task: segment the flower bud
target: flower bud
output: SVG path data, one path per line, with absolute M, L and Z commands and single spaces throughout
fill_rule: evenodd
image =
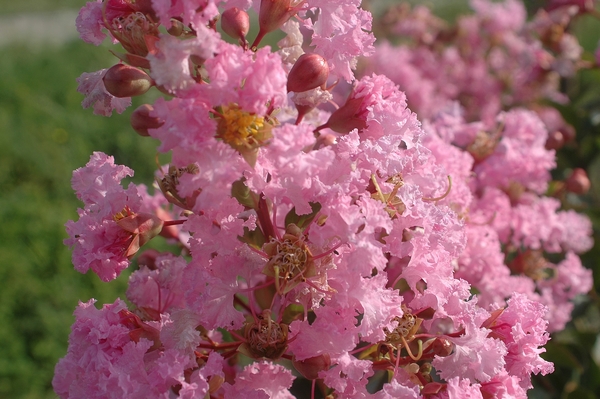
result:
M 315 357 L 313 357 L 299 361 L 294 357 L 292 362 L 297 371 L 303 376 L 307 379 L 314 380 L 318 378 L 318 372 L 329 369 L 331 365 L 331 360 L 329 354 L 325 353 Z
M 148 137 L 149 135 L 148 129 L 153 129 L 158 128 L 164 124 L 164 121 L 156 117 L 153 117 L 150 115 L 153 110 L 152 105 L 147 104 L 143 104 L 136 109 L 131 115 L 130 122 L 132 127 L 139 135 Z
M 553 150 L 555 150 L 559 149 L 563 147 L 565 143 L 565 139 L 561 131 L 560 130 L 556 130 L 554 131 L 549 133 L 545 144 L 545 148 L 549 150 L 555 149 Z
M 249 17 L 246 12 L 236 7 L 232 7 L 224 11 L 221 16 L 221 26 L 224 32 L 233 38 L 238 39 L 242 44 L 246 45 L 246 36 L 249 30 Z
M 145 93 L 152 87 L 153 81 L 145 72 L 137 68 L 123 64 L 117 64 L 107 70 L 103 78 L 103 80 L 106 90 L 112 95 L 119 98 L 137 96 Z
M 448 340 L 441 337 L 436 337 L 431 345 L 431 349 L 434 354 L 440 357 L 444 357 L 448 356 L 453 353 L 455 346 L 453 343 Z
M 292 1 L 290 0 L 261 0 L 261 4 L 259 14 L 259 32 L 255 40 L 252 45 L 252 49 L 255 49 L 265 35 L 279 28 L 291 17 L 298 11 L 298 7 L 291 5 Z
M 184 31 L 184 26 L 182 22 L 173 18 L 171 18 L 171 25 L 167 30 L 168 33 L 172 36 L 178 37 L 182 35 Z
M 573 193 L 581 195 L 582 194 L 586 194 L 589 190 L 591 186 L 591 182 L 590 181 L 585 170 L 580 168 L 575 168 L 567 179 L 566 182 L 566 186 L 567 190 Z
M 346 101 L 347 102 L 331 114 L 325 126 L 338 133 L 348 133 L 354 129 L 361 131 L 367 127 L 366 115 L 363 115 L 364 109 L 363 105 L 364 97 L 355 98 L 351 97 Z
M 316 88 L 325 84 L 327 80 L 329 72 L 329 68 L 325 59 L 321 56 L 317 54 L 303 54 L 298 59 L 290 71 L 287 83 L 287 91 L 302 92 Z

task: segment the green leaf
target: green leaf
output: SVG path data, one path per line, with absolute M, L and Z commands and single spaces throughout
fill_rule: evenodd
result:
M 291 209 L 288 213 L 285 218 L 285 227 L 291 224 L 295 224 L 297 226 L 301 229 L 305 228 L 312 222 L 322 207 L 320 203 L 310 202 L 310 205 L 312 210 L 309 214 L 301 215 L 300 216 L 296 214 L 295 207 Z

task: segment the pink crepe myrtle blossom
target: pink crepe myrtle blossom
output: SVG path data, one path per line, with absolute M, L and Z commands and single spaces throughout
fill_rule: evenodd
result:
M 130 276 L 128 288 L 126 293 L 128 300 L 135 304 L 138 309 L 145 312 L 154 319 L 162 313 L 171 312 L 171 309 L 181 309 L 185 307 L 184 297 L 181 288 L 181 279 L 183 270 L 187 263 L 181 258 L 176 258 L 171 255 L 163 255 L 156 258 L 154 264 L 155 269 L 153 270 L 145 266 L 137 270 Z
M 160 328 L 145 323 L 128 311 L 124 302 L 119 300 L 98 310 L 94 306 L 94 299 L 86 303 L 81 303 L 75 312 L 76 320 L 69 339 L 71 343 L 68 354 L 56 365 L 56 373 L 53 383 L 55 391 L 62 397 L 82 397 L 99 398 L 106 397 L 106 387 L 110 385 L 112 394 L 124 397 L 140 398 L 167 395 L 174 386 L 181 385 L 181 398 L 187 397 L 182 392 L 192 392 L 203 395 L 209 391 L 209 376 L 222 374 L 221 365 L 217 366 L 218 359 L 212 356 L 205 369 L 196 372 L 191 376 L 191 381 L 187 382 L 183 372 L 190 367 L 189 359 L 182 352 L 175 349 L 162 350 L 156 346 Z
M 124 177 L 133 175 L 133 171 L 126 167 L 114 164 L 114 158 L 96 151 L 91 157 L 86 167 L 78 169 L 73 173 L 72 185 L 78 196 L 84 203 L 85 207 L 78 210 L 79 221 L 69 221 L 66 226 L 69 237 L 64 244 L 73 247 L 73 262 L 77 270 L 84 273 L 90 268 L 104 281 L 112 280 L 129 265 L 129 259 L 149 240 L 158 234 L 162 229 L 163 221 L 152 214 L 138 213 L 141 203 L 141 199 L 134 184 L 130 184 L 126 190 L 119 184 Z
M 159 40 L 156 45 L 156 51 L 148 55 L 151 69 L 151 75 L 155 80 L 157 85 L 164 87 L 168 92 L 175 92 L 179 90 L 184 90 L 197 83 L 196 76 L 192 71 L 193 63 L 189 57 L 195 56 L 202 60 L 210 58 L 216 50 L 220 39 L 217 33 L 205 27 L 203 27 L 197 31 L 197 37 L 190 39 L 183 40 L 169 35 L 161 35 Z
M 356 80 L 357 57 L 374 52 L 370 15 L 357 0 L 254 1 L 260 33 L 251 49 L 245 39 L 246 26 L 220 26 L 239 43 L 225 43 L 216 30 L 218 15 L 226 10 L 245 12 L 253 2 L 246 0 L 114 0 L 101 4 L 112 24 L 100 19 L 96 2 L 82 10 L 83 36 L 96 43 L 105 29 L 125 47 L 124 63 L 146 71 L 164 95 L 137 113 L 153 123 L 135 123 L 142 135 L 157 138 L 159 152 L 170 153 L 170 164 L 156 172 L 156 194 L 150 195 L 146 186 L 122 186 L 122 180 L 134 173 L 103 153 L 95 153 L 88 164 L 74 173 L 73 187 L 84 204 L 78 221 L 66 223 L 75 267 L 82 272 L 91 268 L 105 281 L 116 278 L 143 244 L 159 234 L 166 238 L 172 254 L 149 250 L 141 255 L 126 289 L 131 310 L 120 300 L 97 311 L 89 302 L 78 307 L 68 354 L 57 366 L 54 387 L 60 398 L 78 397 L 89 386 L 96 397 L 243 398 L 291 398 L 295 380 L 309 379 L 312 389 L 341 398 L 476 398 L 499 395 L 522 397 L 530 387 L 531 374 L 548 374 L 553 366 L 540 358 L 550 330 L 566 323 L 573 298 L 591 285 L 591 277 L 576 255 L 590 246 L 588 224 L 574 212 L 561 212 L 555 201 L 544 196 L 555 154 L 547 148 L 547 125 L 526 109 L 499 111 L 503 107 L 544 97 L 543 90 L 509 92 L 533 80 L 553 92 L 539 63 L 552 61 L 539 42 L 518 36 L 527 29 L 522 6 L 515 0 L 495 4 L 482 0 L 472 2 L 479 16 L 459 20 L 460 45 L 447 45 L 446 26 L 421 11 L 414 27 L 405 19 L 399 27 L 428 45 L 400 50 L 404 61 L 389 77 L 370 71 Z M 257 48 L 262 36 L 280 28 L 287 36 L 276 49 Z M 422 124 L 407 103 L 411 101 L 429 113 Z M 343 89 L 335 80 L 352 82 L 351 93 L 341 100 Z M 549 263 L 542 250 L 552 252 L 562 262 Z M 326 103 L 333 99 L 340 104 L 333 112 Z M 126 25 L 135 29 L 127 35 L 120 29 Z M 407 85 L 408 97 L 396 84 Z
M 364 10 L 359 8 L 360 0 L 338 1 L 307 0 L 308 8 L 318 7 L 320 11 L 316 21 L 307 18 L 304 22 L 305 26 L 313 32 L 310 45 L 314 47 L 316 53 L 324 57 L 329 63 L 331 74 L 349 82 L 353 80 L 354 75 L 352 71 L 357 65 L 356 57 L 372 55 L 374 48 L 374 37 L 371 31 L 372 15 Z
M 112 38 L 113 43 L 120 42 L 127 52 L 132 55 L 137 61 L 148 53 L 148 44 L 151 40 L 150 37 L 156 37 L 158 33 L 157 25 L 153 22 L 155 18 L 154 11 L 150 5 L 148 0 L 135 2 L 130 0 L 109 0 L 105 1 L 97 0 L 88 2 L 80 11 L 76 23 L 77 29 L 83 41 L 99 46 L 106 37 L 106 31 Z

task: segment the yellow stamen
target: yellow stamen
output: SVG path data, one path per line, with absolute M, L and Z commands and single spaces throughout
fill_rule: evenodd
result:
M 260 144 L 260 139 L 259 134 L 265 126 L 265 121 L 264 117 L 259 116 L 243 111 L 236 104 L 228 107 L 224 107 L 220 117 L 218 135 L 223 141 L 235 148 L 254 148 L 256 144 Z

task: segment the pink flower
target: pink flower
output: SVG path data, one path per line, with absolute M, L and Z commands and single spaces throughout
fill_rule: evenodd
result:
M 72 184 L 78 196 L 85 204 L 84 209 L 78 209 L 79 218 L 78 222 L 70 221 L 65 224 L 70 237 L 64 241 L 65 245 L 73 247 L 73 264 L 78 271 L 85 273 L 91 268 L 103 281 L 109 281 L 117 277 L 129 264 L 129 260 L 143 244 L 160 232 L 162 228 L 162 220 L 151 214 L 137 213 L 141 205 L 141 199 L 135 186 L 131 183 L 126 190 L 119 184 L 124 177 L 134 175 L 129 168 L 114 164 L 114 159 L 102 153 L 96 152 L 91 157 L 86 167 L 74 171 Z
M 334 389 L 340 398 L 347 398 L 347 399 L 367 396 L 367 391 L 366 386 L 368 382 L 368 378 L 374 374 L 369 361 L 360 360 L 348 354 L 344 354 L 331 360 L 335 365 L 328 370 L 320 373 L 326 385 Z
M 504 368 L 507 351 L 506 346 L 500 341 L 488 337 L 488 330 L 467 325 L 465 334 L 457 338 L 447 338 L 456 345 L 454 351 L 450 356 L 436 358 L 432 363 L 439 373 L 441 377 L 447 380 L 456 377 L 464 378 L 469 380 L 473 383 L 489 381 Z
M 206 26 L 207 23 L 219 15 L 218 4 L 226 2 L 228 6 L 247 10 L 251 4 L 251 0 L 156 0 L 152 0 L 152 6 L 159 18 L 162 25 L 166 26 L 167 28 L 171 26 L 171 18 L 177 19 L 181 18 L 184 25 L 190 25 L 195 29 L 200 29 Z
M 225 398 L 256 399 L 265 399 L 269 398 L 276 399 L 293 399 L 294 397 L 288 390 L 292 385 L 294 378 L 289 370 L 281 365 L 277 365 L 266 361 L 251 364 L 245 367 L 236 377 L 235 384 L 231 385 L 227 383 L 223 386 Z
M 406 132 L 409 136 L 404 140 L 408 148 L 412 148 L 416 139 L 415 132 L 419 132 L 418 123 L 410 110 L 406 109 L 406 96 L 397 88 L 395 84 L 383 75 L 375 75 L 362 78 L 353 89 L 345 104 L 332 113 L 327 123 L 319 128 L 329 128 L 338 133 L 348 133 L 354 129 L 358 129 L 363 138 L 369 137 L 378 138 L 385 134 L 392 133 L 396 136 Z
M 148 59 L 151 67 L 151 75 L 158 85 L 162 86 L 171 92 L 175 92 L 187 89 L 197 83 L 190 70 L 190 65 L 194 64 L 189 60 L 192 55 L 204 60 L 212 57 L 220 42 L 220 36 L 215 32 L 202 25 L 196 32 L 196 37 L 191 39 L 181 40 L 173 36 L 164 34 L 160 36 L 160 40 L 156 44 L 157 52 L 148 55 Z
M 208 392 L 208 376 L 222 374 L 222 358 L 216 354 L 210 355 L 206 366 L 192 375 L 191 382 L 187 382 L 184 373 L 190 366 L 190 357 L 193 353 L 175 349 L 157 350 L 159 330 L 143 322 L 127 310 L 124 302 L 119 300 L 98 310 L 93 305 L 96 300 L 91 300 L 87 303 L 81 303 L 75 313 L 76 318 L 69 340 L 70 344 L 68 354 L 56 365 L 56 373 L 53 383 L 54 391 L 62 398 L 90 398 L 125 397 L 137 399 L 168 396 L 176 386 L 181 387 L 183 392 L 193 392 L 202 396 Z
M 104 4 L 102 0 L 96 0 L 95 2 L 91 1 L 86 3 L 86 5 L 80 9 L 76 22 L 76 26 L 82 40 L 88 43 L 99 46 L 106 37 L 106 35 L 102 30 L 104 26 L 102 15 L 102 10 Z
M 212 107 L 229 105 L 235 102 L 242 110 L 260 115 L 265 115 L 269 107 L 277 108 L 283 105 L 287 94 L 286 86 L 287 82 L 287 76 L 283 68 L 280 56 L 275 53 L 271 53 L 268 48 L 261 48 L 254 54 L 245 51 L 238 46 L 223 43 L 217 56 L 206 61 L 205 65 L 210 83 L 199 88 L 199 93 Z
M 511 376 L 516 376 L 520 381 L 520 386 L 526 390 L 532 387 L 530 380 L 532 374 L 548 374 L 554 370 L 552 363 L 546 361 L 539 356 L 546 350 L 541 347 L 546 344 L 549 339 L 549 335 L 546 331 L 547 323 L 543 318 L 545 311 L 544 306 L 538 302 L 530 301 L 526 296 L 515 293 L 508 301 L 508 307 L 503 310 L 499 310 L 493 313 L 494 316 L 483 325 L 492 331 L 490 336 L 502 340 L 505 344 L 508 351 L 505 357 L 506 361 L 506 369 Z M 496 318 L 494 314 L 500 313 Z
M 176 258 L 171 255 L 164 255 L 156 258 L 156 270 L 151 270 L 145 266 L 137 270 L 130 276 L 128 288 L 126 294 L 128 299 L 139 309 L 145 312 L 154 320 L 158 320 L 158 315 L 162 313 L 169 313 L 173 310 L 185 307 L 184 296 L 181 287 L 181 279 L 183 270 L 187 263 L 181 258 Z
M 458 377 L 448 379 L 447 390 L 447 395 L 448 399 L 483 399 L 483 397 L 480 389 L 481 385 L 476 383 L 473 383 L 467 379 L 462 379 Z
M 474 171 L 477 175 L 480 186 L 508 188 L 511 183 L 519 183 L 524 187 L 539 193 L 544 192 L 550 179 L 549 170 L 555 167 L 554 152 L 545 148 L 548 133 L 540 119 L 533 112 L 522 110 L 513 110 L 499 117 L 499 122 L 503 125 L 502 136 L 500 141 L 492 154 L 474 167 Z
M 370 32 L 371 28 L 372 17 L 370 13 L 358 8 L 360 1 L 356 0 L 327 1 L 321 0 L 307 0 L 309 8 L 318 7 L 320 11 L 317 21 L 306 20 L 304 25 L 313 31 L 311 46 L 315 46 L 315 53 L 322 55 L 328 62 L 330 66 L 330 72 L 333 76 L 337 76 L 349 82 L 355 79 L 352 70 L 356 68 L 356 57 L 372 55 L 374 48 L 374 35 Z

